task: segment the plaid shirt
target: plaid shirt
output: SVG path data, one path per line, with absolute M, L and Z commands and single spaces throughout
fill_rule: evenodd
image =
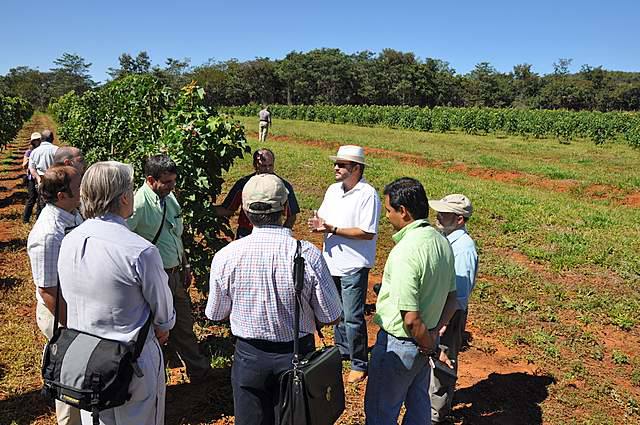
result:
M 294 340 L 293 332 L 295 299 L 293 276 L 293 264 L 296 248 L 296 242 L 289 229 L 278 226 L 264 226 L 253 230 L 251 235 L 233 242 L 218 252 L 212 262 L 210 277 L 210 289 L 206 312 L 207 317 L 213 320 L 222 320 L 230 317 L 232 334 L 241 338 L 285 342 Z M 302 305 L 300 323 L 300 336 L 315 333 L 315 319 L 322 323 L 328 323 L 336 320 L 343 311 L 335 284 L 319 249 L 310 243 L 302 240 L 302 254 L 305 260 L 305 283 L 302 293 Z
M 58 285 L 58 272 L 57 267 L 58 259 L 61 243 L 65 235 L 66 228 L 72 228 L 82 223 L 82 217 L 76 212 L 72 214 L 52 204 L 48 203 L 43 209 L 28 237 L 27 246 L 27 251 L 30 259 L 33 279 L 36 286 L 40 288 L 54 287 Z M 42 299 L 36 290 L 36 297 L 41 304 L 45 304 Z

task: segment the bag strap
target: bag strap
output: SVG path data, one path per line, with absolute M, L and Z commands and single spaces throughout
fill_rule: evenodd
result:
M 59 328 L 58 324 L 59 318 L 59 304 L 60 292 L 61 290 L 59 278 L 58 277 L 57 282 L 56 299 L 54 313 L 54 323 L 53 327 L 52 340 L 54 336 L 55 337 L 58 332 Z
M 294 354 L 293 358 L 294 366 L 297 365 L 299 358 L 299 331 L 300 309 L 301 308 L 300 304 L 301 295 L 304 283 L 304 276 L 305 262 L 302 256 L 302 251 L 301 242 L 297 240 L 297 246 L 294 258 L 293 276 L 295 293 L 294 325 Z
M 151 242 L 154 246 L 155 245 L 160 235 L 163 228 L 164 223 L 166 214 L 166 198 L 165 201 L 163 203 L 163 213 L 161 223 L 159 228 L 155 236 Z
M 135 347 L 132 358 L 132 361 L 136 361 L 140 355 L 144 347 L 151 324 L 153 320 L 153 314 L 150 310 L 149 316 L 146 322 L 140 330 L 136 340 Z

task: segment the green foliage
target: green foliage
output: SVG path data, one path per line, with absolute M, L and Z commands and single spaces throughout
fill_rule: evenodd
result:
M 10 97 L 0 96 L 0 149 L 5 147 L 10 141 L 14 139 L 24 122 L 30 118 L 33 113 L 33 107 L 24 99 L 17 97 Z
M 640 147 L 640 119 L 637 114 L 622 112 L 572 112 L 560 110 L 531 110 L 480 108 L 458 108 L 444 107 L 426 108 L 402 106 L 320 105 L 274 105 L 269 108 L 276 118 L 352 124 L 363 126 L 378 126 L 444 133 L 453 130 L 461 131 L 471 135 L 503 134 L 529 136 L 536 138 L 555 137 L 562 141 L 567 141 L 578 138 L 590 139 L 597 144 L 614 141 L 621 138 L 633 147 Z M 256 103 L 248 105 L 222 108 L 227 112 L 244 116 L 256 116 L 260 108 Z M 574 175 L 549 169 L 549 177 L 556 179 L 574 178 Z
M 620 351 L 616 350 L 614 350 L 612 354 L 612 361 L 617 365 L 624 365 L 629 364 L 629 360 L 628 356 L 624 353 Z
M 178 195 L 183 208 L 185 227 L 185 245 L 195 274 L 202 276 L 206 274 L 214 252 L 221 247 L 222 241 L 218 239 L 219 232 L 226 230 L 226 223 L 211 214 L 213 200 L 220 192 L 222 184 L 222 173 L 228 170 L 236 158 L 249 151 L 242 126 L 225 115 L 218 113 L 204 104 L 204 90 L 193 83 L 176 92 L 151 75 L 130 75 L 112 82 L 98 90 L 91 90 L 80 96 L 70 92 L 49 108 L 59 124 L 58 134 L 68 143 L 83 150 L 87 162 L 114 160 L 130 163 L 134 167 L 137 183 L 141 185 L 145 178 L 142 169 L 144 158 L 164 151 L 177 163 L 179 170 Z

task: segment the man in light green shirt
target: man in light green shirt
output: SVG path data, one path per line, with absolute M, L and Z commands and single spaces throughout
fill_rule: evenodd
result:
M 365 399 L 366 421 L 368 425 L 396 423 L 402 404 L 406 407 L 404 423 L 430 423 L 430 401 L 428 392 L 430 372 L 428 356 L 434 350 L 438 332 L 450 319 L 457 307 L 456 290 L 453 253 L 448 240 L 428 224 L 428 200 L 423 187 L 418 180 L 407 178 L 401 178 L 387 185 L 384 190 L 386 215 L 396 232 L 393 236 L 396 245 L 389 254 L 385 267 L 382 283 L 376 306 L 375 322 L 381 327 L 371 357 Z
M 129 229 L 153 243 L 159 250 L 172 294 L 176 313 L 176 323 L 170 334 L 168 343 L 164 350 L 165 354 L 165 361 L 179 356 L 186 366 L 187 373 L 192 383 L 201 382 L 211 375 L 210 361 L 199 351 L 197 340 L 193 331 L 193 319 L 190 299 L 187 291 L 192 279 L 189 263 L 184 251 L 182 239 L 183 229 L 182 212 L 175 196 L 172 192 L 175 187 L 177 176 L 177 166 L 167 155 L 156 155 L 147 159 L 144 166 L 146 181 L 135 193 L 133 214 L 128 220 Z

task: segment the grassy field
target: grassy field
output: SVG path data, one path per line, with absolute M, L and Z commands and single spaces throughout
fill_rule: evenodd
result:
M 329 158 L 341 143 L 364 145 L 370 165 L 364 175 L 378 189 L 399 176 L 411 176 L 423 181 L 430 199 L 461 191 L 473 200 L 475 213 L 468 226 L 480 253 L 480 273 L 470 304 L 468 346 L 461 354 L 459 388 L 456 394 L 454 413 L 457 424 L 605 424 L 640 423 L 640 173 L 640 153 L 624 145 L 612 144 L 596 147 L 590 142 L 575 141 L 568 145 L 549 140 L 468 136 L 461 134 L 439 134 L 305 122 L 276 120 L 274 136 L 265 145 L 276 152 L 276 171 L 294 185 L 302 210 L 295 228 L 296 236 L 321 241 L 306 230 L 306 218 L 319 206 L 327 186 L 333 182 L 332 164 Z M 20 224 L 20 213 L 24 199 L 18 164 L 25 144 L 17 142 L 0 156 L 0 424 L 53 424 L 51 411 L 39 398 L 39 356 L 43 339 L 35 326 L 33 290 L 24 244 L 30 227 Z M 170 371 L 171 383 L 167 390 L 167 424 L 233 424 L 228 371 L 230 344 L 226 329 L 204 321 L 200 311 L 197 332 L 214 357 L 211 362 L 223 370 L 220 380 L 203 389 L 186 383 L 178 368 Z M 348 408 L 340 424 L 362 424 L 363 385 L 347 387 Z M 381 219 L 377 263 L 370 279 L 379 281 L 388 251 L 392 248 L 390 223 Z M 226 175 L 225 193 L 237 178 L 251 171 L 250 155 L 235 165 Z M 47 117 L 38 115 L 20 132 L 21 141 L 34 129 L 53 125 Z M 258 148 L 255 119 L 238 118 L 246 125 L 252 148 Z M 376 298 L 370 292 L 368 302 L 373 304 Z
M 473 345 L 490 352 L 509 350 L 511 361 L 532 364 L 537 374 L 553 378 L 546 398 L 540 401 L 544 423 L 640 423 L 640 290 L 640 206 L 637 201 L 640 188 L 640 153 L 620 143 L 598 147 L 584 140 L 565 145 L 553 140 L 467 136 L 463 134 L 439 134 L 294 121 L 277 120 L 268 146 L 276 152 L 276 171 L 293 183 L 306 215 L 319 206 L 326 188 L 332 181 L 332 165 L 328 158 L 341 143 L 365 145 L 369 166 L 364 174 L 377 189 L 399 176 L 412 176 L 423 182 L 431 199 L 459 191 L 473 199 L 475 212 L 468 226 L 480 249 L 480 274 L 470 307 L 470 318 L 475 332 Z M 373 274 L 380 274 L 390 247 L 391 226 L 383 219 L 381 223 L 377 262 Z M 230 172 L 229 181 L 249 170 L 249 160 Z M 255 119 L 240 118 L 255 141 Z

